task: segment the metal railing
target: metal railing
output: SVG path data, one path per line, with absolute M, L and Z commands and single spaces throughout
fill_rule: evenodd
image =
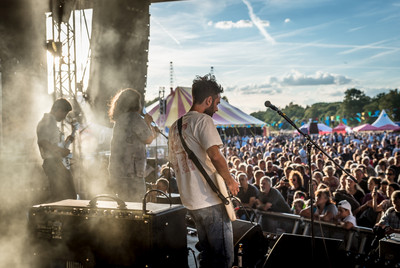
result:
M 314 232 L 316 237 L 340 239 L 344 241 L 343 246 L 343 250 L 356 252 L 362 254 L 366 253 L 365 251 L 367 243 L 372 241 L 374 237 L 372 229 L 364 227 L 354 227 L 349 230 L 335 224 L 318 220 L 314 220 Z M 311 220 L 297 215 L 284 213 L 270 212 L 255 210 L 255 218 L 264 232 L 277 234 L 288 233 L 300 235 L 311 235 Z

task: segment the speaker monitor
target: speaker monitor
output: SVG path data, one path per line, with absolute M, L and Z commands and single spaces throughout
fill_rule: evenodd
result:
M 318 123 L 314 122 L 312 122 L 311 124 L 310 122 L 309 130 L 309 134 L 319 134 Z
M 339 262 L 344 259 L 340 257 L 340 253 L 339 248 L 343 241 L 338 239 L 314 237 L 315 244 L 313 252 L 312 249 L 312 241 L 310 236 L 306 236 L 289 234 L 282 234 L 272 249 L 265 262 L 264 267 L 322 267 L 330 265 L 330 267 L 340 267 Z
M 268 250 L 268 241 L 264 236 L 260 225 L 252 223 L 248 221 L 238 220 L 232 222 L 235 257 L 234 265 L 237 265 L 237 253 L 239 248 L 239 244 L 242 244 L 243 248 L 243 267 L 255 267 L 257 263 L 262 263 L 266 254 Z

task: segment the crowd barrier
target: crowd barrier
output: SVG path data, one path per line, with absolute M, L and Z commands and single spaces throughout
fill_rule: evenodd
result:
M 314 220 L 314 237 L 321 237 L 339 239 L 343 240 L 342 248 L 343 250 L 356 252 L 360 254 L 368 253 L 369 248 L 368 248 L 374 238 L 373 232 L 371 228 L 361 227 L 354 227 L 349 230 L 347 230 L 340 226 L 330 223 L 317 220 Z M 283 233 L 287 233 L 299 235 L 304 235 L 311 236 L 311 220 L 298 215 L 283 213 L 261 211 L 255 210 L 255 217 L 251 217 L 260 224 L 263 232 L 279 235 Z

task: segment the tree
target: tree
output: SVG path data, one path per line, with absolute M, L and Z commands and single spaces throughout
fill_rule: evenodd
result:
M 350 116 L 359 113 L 363 111 L 364 106 L 370 103 L 371 99 L 370 97 L 366 96 L 364 92 L 355 88 L 352 88 L 345 91 L 345 96 L 342 105 L 341 110 L 343 115 L 348 116 Z
M 316 103 L 312 105 L 305 110 L 304 119 L 308 121 L 311 117 L 312 120 L 323 118 L 323 121 L 325 121 L 326 116 L 330 116 L 329 117 L 338 115 L 338 113 L 341 103 L 339 102 L 336 102 L 332 103 Z
M 343 102 L 322 103 L 315 103 L 310 106 L 303 107 L 291 102 L 281 111 L 294 121 L 299 121 L 307 122 L 311 119 L 325 122 L 328 116 L 330 120 L 333 115 L 336 122 L 337 115 L 342 119 L 347 119 L 347 124 L 354 126 L 360 123 L 356 118 L 358 113 L 360 114 L 364 113 L 364 119 L 361 119 L 363 123 L 373 123 L 376 119 L 376 117 L 370 117 L 369 114 L 375 114 L 376 111 L 385 109 L 391 118 L 395 121 L 400 121 L 400 93 L 398 89 L 391 90 L 387 93 L 380 93 L 373 97 L 366 96 L 363 91 L 353 88 L 346 90 Z M 269 109 L 250 114 L 271 125 L 275 122 L 274 128 L 278 129 L 279 122 L 283 122 L 282 129 L 289 128 L 291 127 L 286 121 L 275 112 Z
M 382 94 L 379 100 L 379 106 L 380 110 L 385 109 L 386 111 L 389 115 L 395 121 L 400 121 L 400 93 L 398 89 L 392 90 L 391 90 L 387 93 L 383 95 Z
M 304 116 L 305 108 L 302 107 L 302 106 L 295 104 L 292 102 L 290 102 L 283 110 L 284 113 L 289 117 L 293 119 L 302 119 Z

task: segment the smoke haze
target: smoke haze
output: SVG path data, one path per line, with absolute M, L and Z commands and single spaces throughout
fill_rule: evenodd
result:
M 27 230 L 28 210 L 32 205 L 45 203 L 49 195 L 49 183 L 42 168 L 42 160 L 37 146 L 36 125 L 45 113 L 50 111 L 53 100 L 47 92 L 46 33 L 46 23 L 45 12 L 49 10 L 49 1 L 37 0 L 2 0 L 0 4 L 0 51 L 1 77 L 0 94 L 2 102 L 0 108 L 1 127 L 0 178 L 1 182 L 0 193 L 0 267 L 32 267 L 33 254 Z M 133 1 L 121 0 L 125 5 L 111 5 L 112 0 L 95 1 L 101 12 L 93 15 L 98 24 L 104 25 L 116 23 L 115 27 L 99 29 L 94 35 L 91 46 L 94 53 L 90 74 L 91 78 L 89 96 L 91 105 L 83 101 L 82 96 L 77 96 L 84 119 L 76 139 L 73 150 L 80 161 L 73 162 L 74 177 L 75 185 L 81 199 L 90 199 L 97 194 L 110 193 L 107 187 L 108 171 L 108 156 L 105 152 L 109 150 L 112 129 L 106 117 L 108 101 L 118 89 L 129 87 L 136 88 L 144 93 L 146 80 L 149 26 L 149 19 L 148 15 L 149 1 Z M 123 18 L 119 21 L 106 21 L 112 17 Z M 65 128 L 66 135 L 70 134 L 70 129 Z M 124 12 L 130 16 L 122 16 L 120 12 Z M 120 6 L 129 7 L 123 11 Z

